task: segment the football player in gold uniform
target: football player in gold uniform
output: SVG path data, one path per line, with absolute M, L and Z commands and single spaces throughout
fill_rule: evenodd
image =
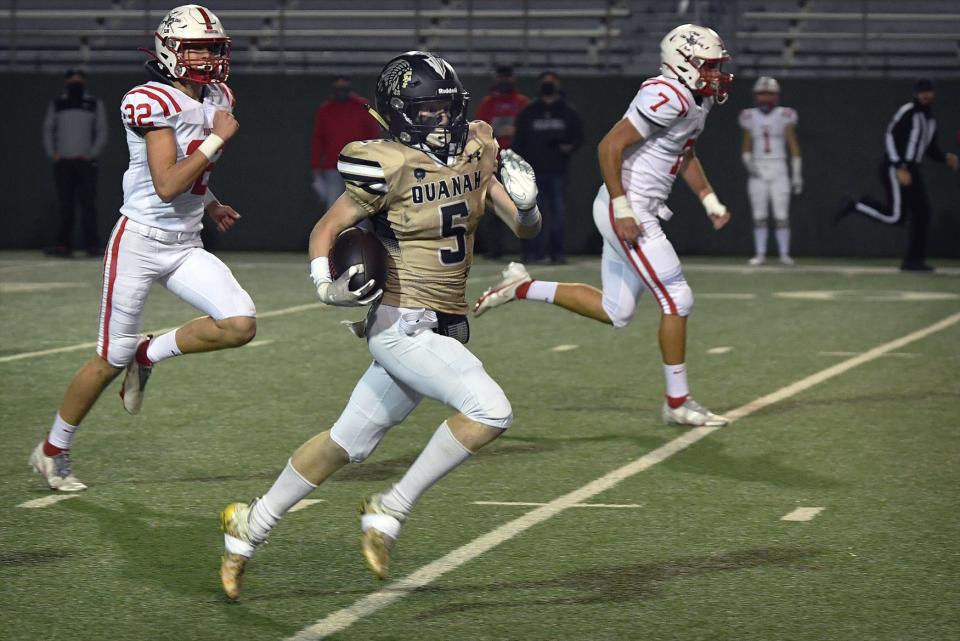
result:
M 374 303 L 363 323 L 355 324 L 355 332 L 365 337 L 374 360 L 355 388 L 347 405 L 333 427 L 313 437 L 295 452 L 268 493 L 250 503 L 232 503 L 220 514 L 226 549 L 220 570 L 225 594 L 236 599 L 246 563 L 282 516 L 344 464 L 361 462 L 369 456 L 389 429 L 403 421 L 424 397 L 439 400 L 457 412 L 440 425 L 423 451 L 400 481 L 383 493 L 364 498 L 361 505 L 362 551 L 371 570 L 381 579 L 387 576 L 391 550 L 410 511 L 423 492 L 489 442 L 500 436 L 512 423 L 512 408 L 505 394 L 465 345 L 469 337 L 465 288 L 473 254 L 474 233 L 484 212 L 494 213 L 520 238 L 532 238 L 540 229 L 533 169 L 515 153 L 503 151 L 498 168 L 498 147 L 488 123 L 466 121 L 468 96 L 452 67 L 440 57 L 426 52 L 409 52 L 391 60 L 381 72 L 376 90 L 377 113 L 392 139 L 351 143 L 342 150 L 338 165 L 347 189 L 315 226 L 310 239 L 311 273 L 321 301 L 332 305 L 359 306 Z M 389 254 L 387 280 L 381 292 L 371 280 L 354 291 L 347 284 L 362 266 L 353 266 L 333 280 L 327 257 L 338 233 L 369 218 Z

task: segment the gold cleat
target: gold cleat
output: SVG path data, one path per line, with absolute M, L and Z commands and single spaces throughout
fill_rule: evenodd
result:
M 402 514 L 384 507 L 381 502 L 381 495 L 373 495 L 362 500 L 360 507 L 361 527 L 363 531 L 361 535 L 361 550 L 369 568 L 379 579 L 384 580 L 388 577 L 391 552 L 396 542 L 396 536 L 399 532 L 399 528 L 405 519 Z M 392 536 L 383 530 L 391 530 L 396 535 Z
M 220 514 L 220 528 L 224 535 L 225 552 L 222 557 L 220 572 L 221 581 L 224 592 L 229 599 L 235 600 L 239 597 L 246 565 L 258 545 L 251 540 L 248 525 L 248 520 L 251 504 L 239 503 L 230 503 Z

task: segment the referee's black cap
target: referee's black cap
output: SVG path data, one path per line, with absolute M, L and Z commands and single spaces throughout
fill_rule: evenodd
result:
M 934 91 L 934 84 L 932 80 L 927 78 L 921 78 L 916 81 L 913 87 L 913 92 L 917 93 L 929 91 Z

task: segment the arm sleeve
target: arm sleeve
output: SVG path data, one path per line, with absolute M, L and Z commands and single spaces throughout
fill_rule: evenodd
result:
M 55 152 L 54 146 L 55 126 L 55 113 L 53 100 L 48 105 L 44 121 L 42 131 L 42 140 L 45 151 L 48 157 L 52 159 Z
M 338 159 L 337 168 L 344 181 L 347 194 L 357 202 L 368 214 L 373 215 L 387 208 L 389 197 L 389 181 L 398 168 L 402 166 L 403 160 L 399 153 L 391 149 L 389 141 L 360 141 L 347 144 L 341 151 Z
M 913 123 L 912 110 L 911 111 L 899 112 L 891 122 L 888 128 L 885 138 L 885 146 L 888 162 L 895 165 L 902 166 L 907 163 L 906 157 L 908 144 L 914 129 Z
M 92 156 L 95 158 L 100 155 L 108 140 L 108 133 L 106 117 L 104 106 L 101 100 L 97 99 L 95 122 L 94 140 L 91 150 Z
M 659 131 L 669 126 L 678 119 L 686 114 L 689 106 L 686 99 L 673 86 L 661 81 L 647 81 L 631 103 L 625 116 L 645 139 Z
M 934 124 L 931 140 L 926 151 L 926 155 L 933 160 L 940 163 L 946 163 L 946 156 L 938 142 L 936 133 L 936 125 Z

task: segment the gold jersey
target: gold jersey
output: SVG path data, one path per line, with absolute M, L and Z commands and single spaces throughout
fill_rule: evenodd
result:
M 475 232 L 484 210 L 489 181 L 497 169 L 497 145 L 487 122 L 470 122 L 468 139 L 463 152 L 453 164 L 444 164 L 433 156 L 395 141 L 383 140 L 353 142 L 344 147 L 339 158 L 338 169 L 345 181 L 347 193 L 371 216 L 376 233 L 388 251 L 388 272 L 382 302 L 397 307 L 425 308 L 452 314 L 465 314 L 468 308 L 465 298 L 466 281 L 472 263 Z

